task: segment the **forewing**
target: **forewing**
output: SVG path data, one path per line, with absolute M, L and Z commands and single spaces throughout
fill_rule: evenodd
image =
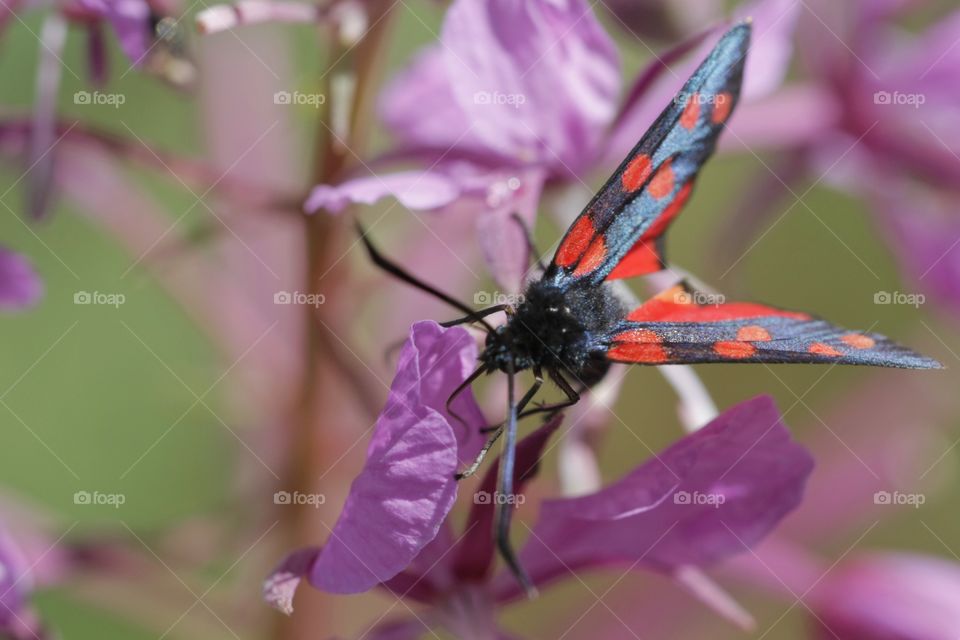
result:
M 597 283 L 607 279 L 622 278 L 660 270 L 664 265 L 662 235 L 690 196 L 695 176 L 714 150 L 718 136 L 738 100 L 751 29 L 750 22 L 742 22 L 730 29 L 571 226 L 562 240 L 546 275 L 562 286 L 585 278 Z
M 917 369 L 942 368 L 937 361 L 924 357 L 878 334 L 850 331 L 809 315 L 752 303 L 711 303 L 711 298 L 684 285 L 677 285 L 643 304 L 609 332 L 605 341 L 607 359 L 612 361 L 642 364 L 686 364 L 719 362 L 856 364 Z

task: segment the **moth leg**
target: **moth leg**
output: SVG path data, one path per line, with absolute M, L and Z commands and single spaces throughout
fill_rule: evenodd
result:
M 463 317 L 457 319 L 439 323 L 443 327 L 447 328 L 463 324 L 478 322 L 481 319 L 498 312 L 507 310 L 510 306 L 506 304 L 500 304 L 473 312 Z
M 545 404 L 526 411 L 521 411 L 518 415 L 518 419 L 542 413 L 552 413 L 571 406 L 579 402 L 581 397 L 580 393 L 572 387 L 559 371 L 555 370 L 550 370 L 550 376 L 567 397 L 567 399 L 559 402 L 549 404 Z
M 495 511 L 495 536 L 498 549 L 505 563 L 522 587 L 529 598 L 536 597 L 537 590 L 519 561 L 509 539 L 510 524 L 514 506 L 513 489 L 518 412 L 514 399 L 514 369 L 512 361 L 508 367 L 508 417 L 505 431 L 506 437 L 500 462 Z M 532 396 L 529 392 L 525 398 Z
M 445 405 L 447 412 L 464 426 L 468 426 L 465 420 L 452 409 L 452 402 L 465 390 L 481 375 L 486 371 L 486 367 L 482 364 L 464 380 L 451 394 L 448 398 Z
M 581 396 L 557 370 L 550 370 L 550 376 L 567 397 L 567 399 L 559 402 L 541 405 L 525 411 L 523 410 L 529 402 L 521 402 L 518 406 L 518 419 L 522 419 L 533 415 L 544 413 L 552 413 L 576 404 L 580 400 Z M 481 429 L 481 433 L 490 433 L 495 432 L 503 428 L 503 423 L 499 423 Z M 537 390 L 542 382 L 542 378 L 537 372 L 538 379 Z
M 460 480 L 469 477 L 474 474 L 479 467 L 488 452 L 504 432 L 504 423 L 491 427 L 486 427 L 480 431 L 484 433 L 492 432 L 492 434 L 474 461 L 469 467 L 462 472 L 456 474 L 455 479 Z M 518 409 L 525 407 L 532 399 L 541 387 L 543 383 L 543 378 L 540 370 L 534 370 L 535 380 L 533 385 L 525 394 L 518 405 Z
M 461 480 L 470 477 L 475 473 L 482 463 L 485 457 L 488 452 L 504 432 L 502 424 L 496 429 L 487 441 L 472 464 L 463 471 L 458 473 L 454 476 L 456 480 Z

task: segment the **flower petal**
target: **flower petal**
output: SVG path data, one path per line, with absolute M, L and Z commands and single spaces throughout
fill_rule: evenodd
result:
M 679 567 L 707 565 L 744 550 L 760 540 L 799 503 L 813 462 L 806 450 L 792 441 L 771 398 L 762 396 L 733 407 L 700 430 L 684 438 L 613 485 L 592 495 L 543 503 L 538 523 L 521 554 L 521 561 L 537 583 L 585 568 L 630 563 L 668 572 Z
M 297 588 L 302 578 L 309 573 L 311 567 L 322 551 L 321 547 L 308 547 L 297 551 L 289 555 L 275 568 L 264 582 L 262 592 L 264 600 L 276 609 L 289 616 L 293 611 L 293 599 Z
M 482 153 L 486 147 L 473 131 L 467 116 L 456 100 L 448 80 L 446 63 L 442 46 L 429 46 L 419 53 L 409 67 L 402 71 L 389 82 L 379 98 L 379 111 L 386 126 L 398 139 L 409 145 L 437 149 L 440 154 L 452 147 L 469 148 Z M 429 105 L 429 117 L 424 117 L 424 105 Z
M 33 638 L 37 640 L 46 640 L 50 638 L 43 628 L 28 601 L 34 588 L 36 564 L 41 562 L 49 549 L 48 547 L 34 560 L 29 552 L 23 547 L 6 530 L 0 529 L 0 638 Z
M 539 200 L 545 175 L 538 171 L 526 171 L 522 178 L 512 177 L 506 180 L 499 180 L 491 183 L 486 204 L 489 208 L 482 212 L 477 220 L 478 242 L 487 265 L 496 283 L 511 294 L 519 291 L 530 268 L 530 246 L 527 236 L 527 229 L 533 229 Z M 502 196 L 491 193 L 499 185 L 505 185 L 506 194 Z
M 367 454 L 366 465 L 352 485 L 340 517 L 323 549 L 299 551 L 282 563 L 267 581 L 265 592 L 270 602 L 288 611 L 298 576 L 304 574 L 315 587 L 333 593 L 353 593 L 365 591 L 401 572 L 435 538 L 456 497 L 455 473 L 461 456 L 472 455 L 476 448 L 473 436 L 463 435 L 459 444 L 445 406 L 451 391 L 465 379 L 476 363 L 476 342 L 464 328 L 445 329 L 430 321 L 415 324 L 402 352 L 385 408 L 379 417 Z M 475 434 L 485 422 L 468 389 L 453 404 L 454 408 L 469 424 L 458 432 Z
M 954 213 L 954 197 L 947 194 L 908 188 L 904 181 L 891 177 L 882 188 L 874 187 L 871 199 L 882 216 L 880 220 L 906 274 L 931 300 L 955 315 L 960 315 L 960 241 L 960 223 Z M 922 304 L 925 300 L 917 298 L 918 304 Z
M 575 173 L 591 161 L 603 132 L 614 116 L 620 81 L 618 52 L 587 4 L 581 0 L 457 0 L 448 11 L 441 34 L 448 77 L 457 100 L 478 137 L 492 149 L 515 158 L 547 164 L 560 174 Z
M 148 2 L 144 0 L 78 0 L 80 6 L 101 16 L 109 21 L 119 41 L 120 46 L 124 53 L 134 65 L 139 65 L 149 52 L 152 42 L 150 20 L 151 11 Z
M 903 553 L 875 553 L 846 561 L 827 573 L 807 599 L 816 615 L 815 625 L 823 638 L 857 638 L 863 640 L 953 640 L 960 628 L 960 564 L 937 557 Z
M 419 210 L 432 210 L 451 203 L 462 193 L 456 181 L 438 172 L 424 171 L 407 171 L 352 179 L 337 185 L 319 185 L 314 188 L 305 203 L 304 208 L 308 213 L 314 213 L 320 209 L 324 209 L 332 213 L 338 213 L 353 203 L 372 204 L 384 197 L 392 196 L 408 209 Z
M 14 311 L 24 309 L 36 304 L 43 294 L 44 287 L 42 282 L 27 259 L 16 253 L 0 246 L 0 311 Z

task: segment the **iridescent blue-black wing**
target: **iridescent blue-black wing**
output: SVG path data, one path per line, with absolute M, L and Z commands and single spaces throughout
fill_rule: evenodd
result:
M 561 242 L 544 278 L 564 287 L 585 279 L 594 283 L 653 272 L 664 268 L 663 234 L 689 198 L 696 175 L 714 150 L 717 139 L 738 100 L 752 25 L 747 20 L 731 28 L 720 40 L 713 50 L 568 230 Z
M 850 331 L 804 313 L 787 311 L 759 304 L 738 302 L 717 302 L 681 283 L 649 300 L 629 314 L 626 319 L 611 327 L 602 339 L 608 360 L 640 364 L 681 364 L 727 362 L 778 363 L 837 363 L 920 369 L 941 368 L 940 363 L 901 346 L 879 334 Z

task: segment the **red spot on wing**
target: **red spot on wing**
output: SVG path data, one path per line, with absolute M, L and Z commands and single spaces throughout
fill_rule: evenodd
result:
M 859 349 L 866 349 L 873 348 L 876 344 L 874 339 L 862 334 L 852 333 L 844 335 L 840 338 L 843 342 L 852 347 Z
M 662 261 L 660 253 L 654 242 L 649 242 L 645 240 L 640 240 L 634 245 L 606 278 L 608 280 L 613 280 L 631 277 L 655 272 L 662 269 Z
M 555 255 L 554 262 L 561 267 L 570 268 L 584 253 L 596 234 L 593 224 L 589 216 L 585 215 L 580 217 L 570 229 Z
M 714 351 L 719 355 L 726 358 L 739 359 L 747 358 L 753 356 L 756 352 L 756 347 L 747 342 L 731 341 L 719 341 L 714 344 Z
M 614 336 L 614 342 L 661 343 L 661 338 L 655 332 L 649 329 L 632 329 L 620 333 Z
M 673 191 L 675 179 L 671 160 L 666 160 L 658 169 L 656 173 L 650 182 L 648 189 L 651 196 L 657 199 L 661 199 L 667 196 Z
M 727 92 L 723 92 L 715 96 L 711 117 L 711 121 L 716 125 L 724 123 L 729 116 L 733 106 L 733 99 L 731 94 Z
M 680 212 L 689 198 L 693 184 L 691 180 L 685 184 L 678 192 L 676 197 L 672 201 L 657 218 L 647 231 L 643 234 L 643 239 L 651 239 L 662 235 L 666 229 L 673 220 Z M 672 179 L 672 170 L 671 172 L 671 181 Z
M 679 121 L 684 128 L 691 130 L 695 127 L 699 118 L 700 112 L 699 94 L 695 93 L 688 97 L 686 104 Z
M 656 244 L 656 239 L 661 236 L 686 203 L 693 188 L 693 182 L 689 182 L 682 187 L 673 200 L 653 222 L 640 238 L 621 259 L 607 277 L 607 280 L 618 280 L 622 278 L 630 278 L 663 269 L 663 258 Z
M 607 352 L 607 356 L 611 359 L 644 364 L 660 364 L 668 361 L 668 356 L 661 343 L 660 337 L 653 331 L 646 329 L 636 329 L 623 332 L 614 337 L 616 344 Z
M 622 175 L 621 180 L 624 190 L 628 192 L 633 192 L 640 188 L 650 176 L 652 165 L 650 157 L 645 154 L 639 154 L 629 162 Z
M 629 320 L 644 322 L 715 322 L 750 318 L 781 317 L 802 320 L 809 320 L 811 316 L 798 312 L 786 311 L 759 304 L 746 302 L 711 305 L 700 305 L 690 304 L 690 295 L 682 286 L 678 285 L 660 293 L 643 304 L 628 315 Z
M 607 280 L 621 279 L 654 272 L 663 268 L 663 257 L 654 241 L 663 233 L 675 217 L 679 214 L 689 197 L 693 186 L 692 180 L 683 186 L 672 201 L 655 220 L 634 246 L 625 255 L 608 276 Z
M 606 244 L 602 235 L 596 237 L 583 254 L 573 273 L 576 276 L 582 276 L 590 273 L 600 266 L 607 254 Z
M 809 353 L 819 355 L 834 357 L 843 356 L 842 352 L 831 346 L 821 342 L 817 342 L 810 345 L 808 349 Z
M 747 342 L 762 342 L 771 340 L 771 335 L 765 328 L 757 325 L 749 325 L 739 328 L 737 335 L 737 340 Z

